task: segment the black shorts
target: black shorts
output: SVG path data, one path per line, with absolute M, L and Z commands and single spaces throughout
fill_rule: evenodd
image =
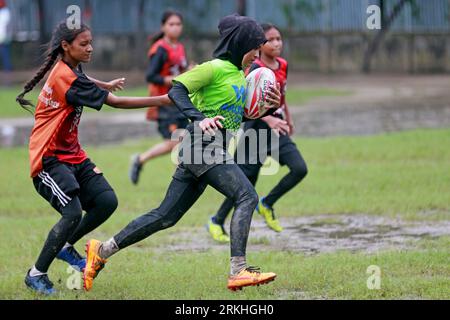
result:
M 97 195 L 105 191 L 114 191 L 95 164 L 88 159 L 79 164 L 72 164 L 61 162 L 55 157 L 44 157 L 42 161 L 43 165 L 43 169 L 37 176 L 33 178 L 33 183 L 38 193 L 45 199 L 59 212 L 75 197 L 79 197 L 83 210 L 88 211 L 93 205 L 93 201 Z
M 173 132 L 177 129 L 185 129 L 189 123 L 189 120 L 183 116 L 177 107 L 173 106 L 168 106 L 159 108 L 158 115 L 158 131 L 164 139 L 171 139 L 172 132 Z
M 259 130 L 264 129 L 268 131 L 267 141 L 262 141 L 260 135 L 256 135 L 257 139 L 257 143 L 256 147 L 251 148 L 249 140 L 241 138 L 237 147 L 241 153 L 241 158 L 237 159 L 238 149 L 235 154 L 234 159 L 240 166 L 243 165 L 245 166 L 255 164 L 261 167 L 265 161 L 267 156 L 278 156 L 277 160 L 279 161 L 280 165 L 285 165 L 284 158 L 283 156 L 292 152 L 298 152 L 298 149 L 296 145 L 292 140 L 289 135 L 280 134 L 276 145 L 271 145 L 273 132 L 267 124 L 267 123 L 260 119 L 254 120 L 245 122 L 244 127 L 244 132 L 250 129 Z M 257 153 L 253 153 L 251 152 L 257 149 Z
M 175 119 L 169 120 L 163 119 L 165 120 L 158 120 L 158 131 L 164 139 L 168 140 L 171 139 L 172 133 L 177 129 L 185 129 L 188 124 L 189 124 L 189 120 L 187 119 Z
M 231 132 L 225 129 L 219 129 L 214 136 L 202 132 L 198 123 L 190 123 L 186 129 L 186 134 L 184 135 L 179 147 L 179 155 L 178 159 L 179 163 L 178 167 L 183 171 L 188 170 L 196 179 L 212 168 L 219 164 L 234 164 L 233 158 L 228 151 L 228 145 L 233 135 Z

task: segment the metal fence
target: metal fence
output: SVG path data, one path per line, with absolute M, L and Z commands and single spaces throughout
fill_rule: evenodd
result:
M 366 20 L 368 16 L 366 10 L 370 4 L 380 5 L 380 0 L 283 0 L 279 1 L 267 0 L 247 0 L 247 14 L 254 17 L 259 21 L 272 21 L 284 29 L 288 29 L 294 32 L 330 32 L 353 31 L 366 31 Z M 392 30 L 403 32 L 430 32 L 441 31 L 446 32 L 450 31 L 450 0 L 414 0 L 407 3 L 392 26 Z M 391 13 L 398 0 L 385 0 L 386 16 Z
M 153 33 L 159 29 L 161 13 L 168 8 L 178 9 L 184 16 L 186 33 L 215 34 L 218 20 L 223 16 L 237 11 L 238 0 L 47 0 L 8 0 L 8 5 L 12 12 L 14 38 L 19 41 L 32 40 L 43 34 L 49 35 L 56 24 L 67 17 L 66 8 L 73 4 L 80 6 L 87 23 L 92 26 L 96 34 L 129 34 L 137 32 Z M 372 4 L 379 4 L 381 0 L 245 0 L 246 14 L 262 22 L 269 21 L 290 32 L 346 32 L 351 31 L 366 32 L 367 7 Z M 450 32 L 450 0 L 413 0 L 407 3 L 393 25 L 392 30 L 400 32 Z M 387 15 L 399 0 L 384 0 Z

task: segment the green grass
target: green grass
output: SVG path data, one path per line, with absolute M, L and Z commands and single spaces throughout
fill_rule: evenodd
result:
M 450 299 L 450 282 L 449 237 L 422 240 L 410 250 L 381 251 L 375 254 L 353 253 L 344 251 L 308 256 L 298 253 L 261 250 L 249 252 L 249 262 L 280 274 L 275 283 L 257 288 L 250 288 L 238 293 L 230 293 L 224 288 L 228 269 L 228 251 L 211 242 L 211 249 L 205 252 L 183 252 L 165 251 L 165 245 L 172 243 L 180 230 L 187 229 L 193 232 L 204 232 L 203 225 L 210 214 L 216 210 L 223 196 L 209 188 L 202 197 L 175 227 L 161 232 L 114 256 L 97 280 L 92 293 L 72 292 L 64 287 L 67 279 L 66 266 L 58 261 L 53 264 L 49 274 L 62 294 L 56 298 L 75 299 L 101 299 L 105 298 L 126 299 L 279 299 L 319 298 L 366 299 L 394 299 L 413 298 Z M 366 137 L 302 138 L 295 139 L 309 167 L 309 173 L 301 185 L 281 199 L 276 208 L 281 217 L 346 213 L 380 215 L 408 220 L 438 222 L 450 218 L 450 129 L 436 130 L 421 130 Z M 28 158 L 26 148 L 0 149 L 0 226 L 0 298 L 31 299 L 36 297 L 24 289 L 23 278 L 28 267 L 32 265 L 50 228 L 58 220 L 58 214 L 36 193 L 28 176 Z M 103 225 L 90 235 L 103 240 L 113 235 L 135 217 L 158 205 L 163 197 L 174 168 L 167 157 L 156 159 L 145 167 L 139 187 L 134 187 L 128 182 L 127 174 L 129 155 L 142 150 L 158 140 L 141 140 L 113 146 L 85 147 L 90 156 L 103 171 L 117 193 L 120 203 L 116 213 Z M 366 268 L 372 264 L 380 266 L 382 273 L 381 290 L 368 290 Z M 257 186 L 258 194 L 265 194 L 287 170 L 283 168 L 276 176 L 261 176 Z M 250 239 L 250 243 L 264 245 L 269 239 Z
M 276 281 L 267 286 L 245 289 L 241 292 L 232 293 L 225 289 L 226 277 L 228 270 L 228 251 L 210 249 L 205 252 L 155 252 L 153 248 L 162 238 L 143 241 L 138 248 L 133 247 L 112 257 L 106 268 L 96 280 L 94 289 L 90 292 L 72 291 L 66 288 L 67 282 L 80 281 L 77 273 L 67 271 L 67 266 L 58 260 L 53 264 L 50 275 L 60 293 L 55 299 L 233 299 L 411 299 L 449 299 L 450 271 L 448 253 L 450 238 L 443 238 L 431 242 L 421 242 L 417 250 L 405 251 L 387 251 L 372 255 L 354 254 L 343 252 L 316 255 L 311 257 L 287 252 L 264 251 L 248 253 L 248 259 L 254 264 L 263 266 L 267 270 L 273 270 L 279 275 Z M 50 222 L 48 218 L 38 222 L 35 218 L 30 222 L 24 221 L 10 225 L 23 230 L 19 234 L 24 243 L 11 242 L 12 247 L 2 242 L 2 258 L 12 259 L 10 255 L 4 256 L 5 249 L 21 254 L 19 260 L 0 270 L 0 298 L 5 299 L 33 299 L 38 297 L 34 294 L 25 290 L 22 284 L 25 270 L 34 259 L 38 248 L 37 239 L 28 235 L 35 233 L 37 227 L 43 231 Z M 369 290 L 366 284 L 369 276 L 366 272 L 370 265 L 380 266 L 381 272 L 381 285 L 379 290 Z M 7 235 L 17 238 L 16 231 L 8 229 Z
M 332 97 L 352 95 L 351 91 L 339 89 L 329 88 L 303 88 L 289 87 L 286 94 L 286 99 L 289 106 L 299 106 L 312 100 L 316 98 L 323 97 Z
M 303 88 L 290 88 L 286 98 L 289 105 L 296 106 L 303 104 L 317 97 L 330 96 L 341 96 L 350 94 L 350 92 L 341 90 L 322 88 L 311 88 L 307 89 Z M 0 118 L 10 118 L 31 116 L 28 112 L 22 109 L 15 101 L 16 96 L 23 90 L 19 87 L 0 87 L 0 104 L 2 107 L 0 110 Z M 141 87 L 127 88 L 123 91 L 115 93 L 119 95 L 134 96 L 144 96 L 148 95 L 147 87 Z M 27 94 L 25 98 L 36 104 L 40 89 L 39 87 Z M 120 109 L 108 108 L 102 109 L 108 112 L 120 112 Z M 96 111 L 86 108 L 87 112 L 94 112 Z

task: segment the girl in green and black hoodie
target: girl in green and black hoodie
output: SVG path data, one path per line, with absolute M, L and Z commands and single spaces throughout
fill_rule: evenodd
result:
M 261 273 L 259 268 L 248 266 L 246 262 L 246 247 L 253 212 L 258 202 L 258 196 L 249 180 L 237 165 L 227 151 L 227 143 L 230 137 L 239 127 L 243 120 L 246 92 L 246 81 L 242 69 L 248 66 L 258 57 L 259 49 L 266 41 L 265 35 L 261 27 L 251 18 L 235 15 L 224 17 L 219 23 L 220 41 L 214 53 L 215 59 L 202 64 L 174 79 L 174 84 L 168 95 L 174 104 L 193 122 L 186 128 L 188 132 L 180 145 L 180 163 L 176 170 L 165 197 L 160 206 L 137 218 L 108 241 L 89 240 L 87 247 L 87 266 L 84 273 L 85 287 L 88 291 L 92 286 L 93 279 L 104 266 L 106 259 L 118 251 L 146 238 L 156 232 L 174 225 L 198 199 L 208 185 L 234 201 L 235 209 L 231 222 L 231 273 L 228 279 L 228 289 L 235 290 L 247 286 L 266 283 L 275 279 L 276 273 Z M 268 104 L 280 106 L 279 88 L 275 87 L 267 96 Z

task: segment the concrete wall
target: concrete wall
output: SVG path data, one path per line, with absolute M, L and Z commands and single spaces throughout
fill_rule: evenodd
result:
M 330 72 L 343 72 L 356 73 L 360 72 L 364 53 L 369 39 L 373 34 L 350 32 L 348 33 L 308 33 L 296 34 L 285 38 L 285 49 L 284 56 L 289 60 L 291 69 L 299 71 Z M 382 43 L 375 56 L 372 64 L 374 72 L 425 73 L 450 73 L 450 33 L 428 33 L 420 34 L 398 33 L 389 33 Z M 146 54 L 148 49 L 146 38 L 140 39 L 136 36 L 118 36 L 94 35 L 95 39 L 94 47 L 95 53 L 89 69 L 109 70 L 113 69 L 122 70 L 140 70 L 145 69 L 147 62 Z M 216 37 L 208 35 L 200 35 L 184 39 L 189 58 L 199 62 L 210 59 L 216 43 Z M 16 69 L 27 69 L 38 66 L 40 51 L 38 43 L 30 42 L 26 43 L 13 43 L 13 62 Z
M 367 47 L 369 38 L 367 34 L 353 33 L 341 33 L 337 34 L 320 35 L 308 34 L 298 35 L 288 38 L 285 52 L 293 69 L 303 71 L 330 72 L 343 72 L 358 73 L 361 69 L 364 53 Z M 424 73 L 450 73 L 450 34 L 441 33 L 431 34 L 410 34 L 390 33 L 385 39 L 380 46 L 372 61 L 372 69 L 376 72 Z

